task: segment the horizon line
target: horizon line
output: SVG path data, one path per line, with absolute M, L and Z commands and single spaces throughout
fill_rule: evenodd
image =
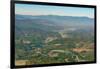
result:
M 41 15 L 35 15 L 23 14 L 16 14 L 15 12 L 15 15 L 20 15 L 33 16 L 68 16 L 70 15 L 62 15 L 50 14 L 49 15 L 45 14 Z M 84 17 L 94 19 L 94 17 L 83 16 L 69 16 L 71 17 Z

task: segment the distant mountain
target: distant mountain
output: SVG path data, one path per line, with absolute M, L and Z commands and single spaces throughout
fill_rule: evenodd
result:
M 25 19 L 35 19 L 39 21 L 40 20 L 45 21 L 49 20 L 47 21 L 52 21 L 52 22 L 49 24 L 52 24 L 52 23 L 53 22 L 53 24 L 54 24 L 58 25 L 62 26 L 61 25 L 66 26 L 64 25 L 69 25 L 73 24 L 71 25 L 75 24 L 73 25 L 80 24 L 78 25 L 85 24 L 94 24 L 94 19 L 93 18 L 83 17 L 67 16 L 63 16 L 53 15 L 42 15 L 38 16 L 40 15 L 37 16 L 25 15 L 24 15 L 16 15 L 16 19 L 22 20 Z
M 72 28 L 75 29 L 73 28 L 78 29 L 83 29 L 81 28 L 89 29 L 94 27 L 94 19 L 92 18 L 84 17 L 80 17 L 66 16 L 51 15 L 42 15 L 38 16 L 24 15 L 20 15 L 16 14 L 15 19 L 15 25 L 17 30 L 16 31 L 20 30 L 25 31 L 34 31 L 32 32 L 37 31 L 50 32 L 54 32 L 54 31 L 66 29 Z

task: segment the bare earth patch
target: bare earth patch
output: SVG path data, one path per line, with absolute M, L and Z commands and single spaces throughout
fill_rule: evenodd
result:
M 15 65 L 18 66 L 26 65 L 28 60 L 15 60 Z

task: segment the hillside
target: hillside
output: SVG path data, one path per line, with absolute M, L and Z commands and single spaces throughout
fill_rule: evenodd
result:
M 76 62 L 93 61 L 94 59 L 94 24 L 94 20 L 93 18 L 83 17 L 62 16 L 54 15 L 43 15 L 39 16 L 23 15 L 17 15 L 16 13 L 15 20 L 15 54 L 16 64 L 19 63 L 17 64 L 24 62 L 22 63 L 27 65 L 36 64 L 42 64 L 59 63 Z

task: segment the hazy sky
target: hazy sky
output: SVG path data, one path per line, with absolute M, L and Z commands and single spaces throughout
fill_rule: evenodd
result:
M 42 5 L 38 5 L 32 4 L 33 5 L 23 4 L 15 4 L 15 14 L 28 15 L 55 15 L 68 16 L 83 16 L 87 17 L 94 18 L 94 9 L 92 8 L 87 8 L 73 7 L 69 7 L 55 6 Z

